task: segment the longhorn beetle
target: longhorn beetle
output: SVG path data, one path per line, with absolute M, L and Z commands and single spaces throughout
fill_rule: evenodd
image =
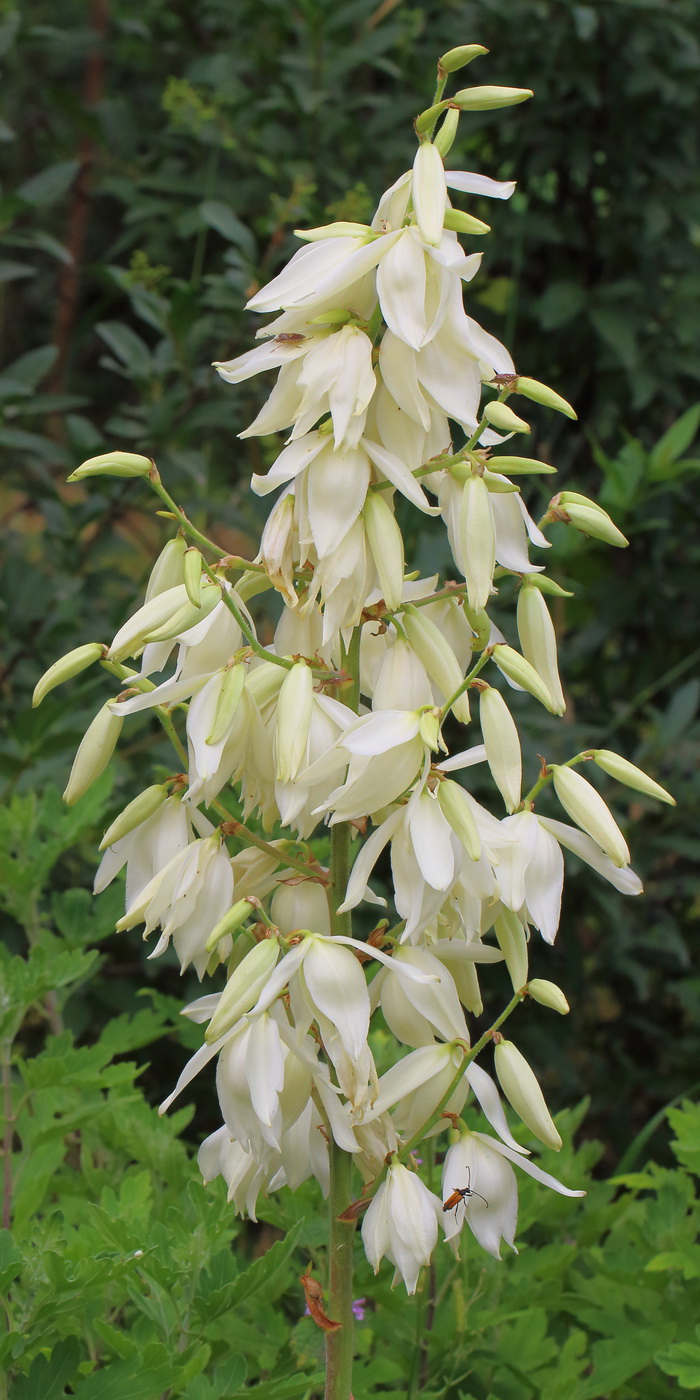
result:
M 456 1211 L 460 1203 L 465 1203 L 469 1197 L 476 1195 L 482 1200 L 488 1209 L 488 1201 L 478 1192 L 471 1188 L 471 1171 L 469 1165 L 465 1168 L 467 1175 L 467 1185 L 464 1187 L 456 1187 L 443 1204 L 443 1212 L 453 1209 Z

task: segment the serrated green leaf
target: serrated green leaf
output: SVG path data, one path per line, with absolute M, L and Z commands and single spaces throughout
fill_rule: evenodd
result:
M 13 1400 L 57 1400 L 64 1395 L 65 1386 L 73 1381 L 80 1359 L 80 1347 L 76 1337 L 69 1337 L 54 1346 L 49 1358 L 42 1354 L 36 1356 L 27 1375 L 19 1377 L 14 1383 L 12 1389 Z

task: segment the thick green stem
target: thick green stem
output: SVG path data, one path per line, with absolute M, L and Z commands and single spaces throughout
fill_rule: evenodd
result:
M 352 1156 L 330 1139 L 329 1251 L 328 1305 L 330 1319 L 341 1324 L 338 1330 L 326 1333 L 326 1378 L 324 1400 L 350 1400 L 352 1379 L 354 1317 L 352 1309 L 353 1293 L 353 1251 L 356 1222 L 338 1219 L 352 1201 Z M 331 932 L 337 936 L 352 936 L 352 913 L 338 914 L 338 908 L 345 896 L 350 869 L 351 825 L 345 822 L 334 825 L 331 832 L 331 854 L 328 895 Z M 343 649 L 342 663 L 349 677 L 342 699 L 356 712 L 359 706 L 359 658 L 360 628 L 356 628 L 347 651 Z
M 353 1274 L 353 1253 L 355 1222 L 342 1221 L 338 1218 L 352 1201 L 352 1157 L 331 1141 L 329 1148 L 330 1155 L 329 1232 L 329 1260 L 328 1307 L 330 1319 L 341 1324 L 337 1331 L 326 1332 L 326 1376 L 324 1400 L 350 1400 L 352 1380 L 354 1316 L 352 1308 Z

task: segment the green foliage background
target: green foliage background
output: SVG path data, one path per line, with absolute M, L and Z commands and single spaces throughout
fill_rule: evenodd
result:
M 522 108 L 464 119 L 451 164 L 520 182 L 510 203 L 469 206 L 492 224 L 473 313 L 513 348 L 518 369 L 550 382 L 578 406 L 579 425 L 534 415 L 533 452 L 558 464 L 561 481 L 598 497 L 632 541 L 624 553 L 556 531 L 551 572 L 577 595 L 557 606 L 569 706 L 565 725 L 518 713 L 535 773 L 537 749 L 553 762 L 590 743 L 614 747 L 658 776 L 679 798 L 674 811 L 603 788 L 630 833 L 646 896 L 632 902 L 573 870 L 557 949 L 533 948 L 534 971 L 563 985 L 574 1007 L 566 1023 L 531 1014 L 517 1033 L 556 1107 L 592 1098 L 578 1135 L 602 1140 L 597 1177 L 655 1155 L 666 1164 L 619 1196 L 600 1182 L 582 1207 L 532 1199 L 533 1251 L 500 1272 L 470 1257 L 471 1276 L 450 1281 L 433 1319 L 433 1348 L 415 1362 L 412 1385 L 437 1396 L 653 1396 L 667 1393 L 659 1368 L 593 1388 L 610 1337 L 641 1330 L 680 1384 L 700 1385 L 700 1350 L 681 1324 L 699 1270 L 695 1253 L 672 1261 L 674 1229 L 693 1236 L 691 1159 L 674 1171 L 663 1106 L 698 1089 L 700 982 L 697 972 L 700 647 L 697 636 L 700 217 L 696 107 L 700 57 L 700 14 L 695 0 L 445 0 L 440 5 L 337 0 L 66 0 L 0 4 L 3 105 L 0 415 L 3 633 L 0 786 L 12 814 L 3 839 L 6 998 L 23 1009 L 5 1035 L 37 1067 L 12 1071 L 19 1165 L 19 1246 L 33 1269 L 12 1324 L 35 1330 L 28 1350 L 12 1351 L 20 1399 L 53 1394 L 39 1349 L 63 1347 L 66 1383 L 91 1400 L 89 1365 L 109 1357 L 119 1396 L 183 1393 L 194 1400 L 239 1393 L 248 1375 L 263 1398 L 313 1393 L 316 1343 L 307 1320 L 282 1335 L 284 1310 L 236 1313 L 245 1361 L 228 1376 L 222 1334 L 195 1328 L 187 1249 L 199 1237 L 208 1289 L 236 1288 L 223 1269 L 232 1232 L 249 1253 L 259 1246 L 201 1186 L 178 1132 L 194 1144 L 217 1124 L 213 1098 L 202 1091 L 193 1123 L 159 1124 L 152 1113 L 188 1052 L 176 1012 L 186 993 L 172 965 L 146 964 L 138 937 L 113 937 L 117 897 L 88 895 L 100 830 L 170 755 L 148 719 L 128 729 L 115 781 L 66 818 L 57 797 L 86 724 L 109 691 L 92 673 L 30 711 L 32 684 L 58 654 L 83 641 L 108 639 L 136 600 L 164 532 L 144 491 L 128 482 L 66 488 L 65 475 L 85 457 L 115 445 L 152 453 L 171 492 L 229 550 L 254 551 L 261 519 L 246 482 L 276 451 L 275 442 L 236 442 L 264 390 L 222 385 L 209 365 L 249 347 L 255 326 L 242 304 L 294 249 L 293 228 L 335 217 L 365 218 L 379 194 L 412 160 L 412 117 L 430 100 L 434 57 L 455 43 L 478 41 L 492 49 L 472 80 L 532 87 L 536 98 Z M 383 1292 L 385 1338 L 367 1344 L 367 1365 L 392 1365 L 390 1338 L 415 1315 Z M 71 1312 L 88 1287 L 104 1300 L 86 1351 L 70 1352 Z M 452 1373 L 450 1327 L 468 1336 L 481 1303 L 485 1353 Z M 438 529 L 413 540 L 423 569 L 447 565 Z M 356 1394 L 405 1393 L 392 1370 L 366 1376 Z M 609 1280 L 610 1315 L 580 1300 L 599 1270 Z M 174 1367 L 171 1350 L 196 1334 L 208 1357 Z M 145 1233 L 156 1242 L 135 1283 L 125 1262 Z M 288 1293 L 297 1267 L 281 1257 L 275 1288 Z M 183 1293 L 168 1305 L 159 1294 L 175 1269 Z M 136 1365 L 122 1325 L 152 1359 Z M 283 1221 L 270 1205 L 270 1230 L 306 1208 L 288 1203 Z M 526 1362 L 516 1327 L 540 1342 Z M 277 1351 L 263 1352 L 260 1336 L 278 1337 Z M 515 1320 L 525 1305 L 541 1319 Z

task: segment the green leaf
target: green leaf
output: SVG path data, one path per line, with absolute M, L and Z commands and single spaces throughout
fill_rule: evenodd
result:
M 57 1400 L 64 1395 L 65 1385 L 72 1381 L 80 1361 L 80 1345 L 75 1337 L 68 1337 L 56 1345 L 48 1358 L 43 1353 L 36 1356 L 27 1375 L 19 1378 L 13 1383 L 12 1392 L 13 1400 Z
M 26 180 L 17 190 L 17 195 L 27 203 L 37 206 L 46 206 L 54 202 L 64 195 L 73 182 L 81 163 L 75 159 L 52 165 Z
M 96 1371 L 74 1389 L 74 1400 L 157 1400 L 159 1393 L 171 1383 L 172 1367 L 165 1365 L 146 1367 L 142 1357 L 133 1360 L 119 1361 Z
M 665 1374 L 676 1377 L 681 1388 L 689 1390 L 700 1390 L 700 1346 L 692 1342 L 681 1342 L 670 1346 L 666 1351 L 659 1354 L 655 1357 L 656 1363 Z M 700 1328 L 696 1327 L 696 1335 L 700 1340 Z
M 96 328 L 98 333 L 117 357 L 135 378 L 146 378 L 152 374 L 154 368 L 151 353 L 145 342 L 128 326 L 120 322 L 100 322 Z
M 700 426 L 700 402 L 686 410 L 671 426 L 657 442 L 649 455 L 651 479 L 663 479 L 668 473 L 668 469 L 681 458 L 695 438 Z
M 10 1285 L 21 1272 L 23 1259 L 22 1255 L 15 1245 L 12 1234 L 9 1229 L 0 1229 L 0 1291 L 6 1293 Z
M 299 1397 L 305 1396 L 324 1383 L 324 1372 L 318 1372 L 311 1375 L 300 1374 L 296 1377 L 289 1377 L 257 1383 L 251 1387 L 228 1394 L 225 1400 L 295 1400 Z
M 58 350 L 55 345 L 45 345 L 24 354 L 7 367 L 7 373 L 30 388 L 35 388 L 52 367 L 56 361 Z
M 251 262 L 255 260 L 256 254 L 255 240 L 249 229 L 241 222 L 231 208 L 222 201 L 214 200 L 206 200 L 199 205 L 199 212 L 205 223 L 217 231 L 226 239 L 240 248 Z
M 234 1279 L 204 1294 L 198 1301 L 202 1317 L 211 1318 L 229 1310 L 246 1301 L 263 1287 L 268 1294 L 273 1281 L 287 1263 L 298 1241 L 306 1222 L 300 1219 L 289 1231 L 283 1240 L 278 1241 Z

